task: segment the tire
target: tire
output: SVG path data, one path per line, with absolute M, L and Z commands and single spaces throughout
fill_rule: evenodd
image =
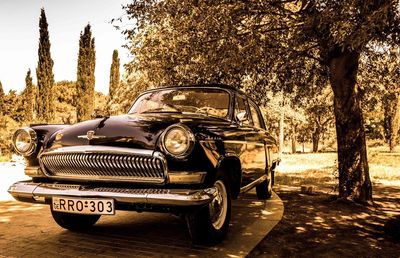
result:
M 73 231 L 83 231 L 89 229 L 99 220 L 100 216 L 101 215 L 87 215 L 75 214 L 59 212 L 53 211 L 51 208 L 51 212 L 54 220 L 57 224 L 63 228 Z
M 273 178 L 272 177 L 257 185 L 256 188 L 257 198 L 261 200 L 270 199 L 272 196 L 272 182 Z
M 229 185 L 223 177 L 219 177 L 215 182 L 214 185 L 218 190 L 217 197 L 209 204 L 195 210 L 186 216 L 186 220 L 189 232 L 190 235 L 194 244 L 210 245 L 214 245 L 221 242 L 225 237 L 228 231 L 231 214 L 231 194 Z

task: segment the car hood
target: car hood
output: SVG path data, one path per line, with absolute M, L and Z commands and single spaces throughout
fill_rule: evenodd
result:
M 221 119 L 194 114 L 160 113 L 155 114 L 132 114 L 108 117 L 100 119 L 91 120 L 72 125 L 57 132 L 48 143 L 48 148 L 52 149 L 61 147 L 65 147 L 81 145 L 101 145 L 136 148 L 154 150 L 157 146 L 157 142 L 159 137 L 167 126 L 177 123 L 182 123 L 187 125 L 195 131 L 199 128 L 205 128 L 219 127 L 223 125 L 229 125 L 229 122 Z M 93 131 L 95 136 L 91 139 L 88 139 L 88 131 Z

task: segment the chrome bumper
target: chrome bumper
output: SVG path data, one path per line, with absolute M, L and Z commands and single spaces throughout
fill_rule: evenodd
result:
M 207 204 L 214 199 L 216 192 L 215 187 L 195 190 L 187 189 L 137 189 L 127 188 L 105 187 L 93 187 L 77 184 L 42 183 L 35 183 L 31 181 L 22 181 L 14 183 L 7 191 L 16 199 L 21 201 L 39 203 L 46 203 L 46 199 L 49 199 L 54 196 L 76 197 L 89 198 L 107 198 L 114 199 L 117 203 L 126 204 L 143 204 L 156 205 L 179 206 L 194 206 Z

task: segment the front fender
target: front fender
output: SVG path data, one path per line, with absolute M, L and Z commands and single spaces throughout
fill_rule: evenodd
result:
M 51 141 L 52 136 L 58 131 L 64 128 L 70 126 L 68 125 L 31 125 L 30 128 L 31 128 L 36 132 L 38 139 L 38 143 L 35 152 L 25 158 L 27 162 L 27 166 L 38 166 L 39 164 L 38 160 L 38 156 L 42 151 L 45 146 L 47 146 L 48 142 Z

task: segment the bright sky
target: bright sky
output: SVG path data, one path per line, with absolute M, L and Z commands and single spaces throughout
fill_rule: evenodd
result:
M 80 33 L 89 22 L 92 27 L 92 34 L 95 38 L 96 50 L 96 68 L 95 72 L 96 80 L 96 90 L 108 94 L 109 76 L 113 50 L 118 49 L 121 62 L 121 75 L 123 71 L 122 65 L 130 60 L 127 50 L 121 46 L 125 43 L 124 36 L 111 25 L 109 20 L 122 16 L 123 12 L 121 5 L 126 4 L 130 0 L 0 0 L 0 78 L 5 92 L 14 89 L 20 92 L 25 86 L 25 75 L 30 68 L 36 85 L 36 70 L 38 57 L 39 23 L 40 9 L 44 6 L 49 27 L 49 31 L 51 46 L 51 53 L 54 64 L 53 70 L 55 81 L 68 80 L 76 80 L 77 59 Z

